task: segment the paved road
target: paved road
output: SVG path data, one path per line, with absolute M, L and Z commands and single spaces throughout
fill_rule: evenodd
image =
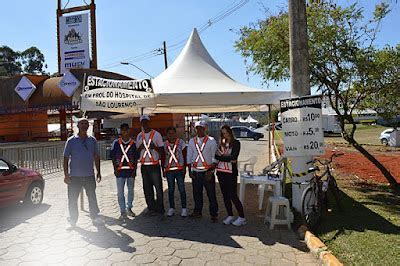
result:
M 112 168 L 110 162 L 102 162 L 103 180 L 99 185 L 97 191 L 101 212 L 106 223 L 104 227 L 97 228 L 92 225 L 87 212 L 80 212 L 77 230 L 70 232 L 65 231 L 67 212 L 66 186 L 62 183 L 62 173 L 57 173 L 46 176 L 46 187 L 43 205 L 37 209 L 29 210 L 20 205 L 0 210 L 0 265 L 44 265 L 48 264 L 67 265 L 118 265 L 147 264 L 218 265 L 247 265 L 251 264 L 270 265 L 318 265 L 318 260 L 309 253 L 304 243 L 298 240 L 294 232 L 281 227 L 270 231 L 262 222 L 263 212 L 257 212 L 257 203 L 256 188 L 251 186 L 246 194 L 245 209 L 249 224 L 239 228 L 210 223 L 207 213 L 207 203 L 201 220 L 184 219 L 177 215 L 171 218 L 163 217 L 146 217 L 143 213 L 145 206 L 140 175 L 136 180 L 134 210 L 138 216 L 124 225 L 117 220 L 119 213 L 116 195 L 115 179 L 112 175 Z M 254 155 L 259 158 L 256 169 L 260 169 L 267 163 L 267 141 L 250 141 L 242 140 L 241 161 Z M 188 209 L 194 208 L 190 180 L 186 179 L 186 185 L 188 192 Z M 217 188 L 221 221 L 225 214 L 219 187 Z M 164 182 L 164 200 L 167 207 L 166 181 Z M 179 202 L 177 192 L 175 199 Z

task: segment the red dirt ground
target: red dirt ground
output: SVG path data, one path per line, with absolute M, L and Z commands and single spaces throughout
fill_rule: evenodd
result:
M 337 150 L 345 154 L 342 156 L 334 158 L 334 164 L 336 170 L 342 173 L 353 174 L 365 180 L 370 180 L 381 183 L 389 183 L 386 179 L 376 167 L 360 153 L 356 151 L 341 147 Z M 400 181 L 400 152 L 389 152 L 385 154 L 381 152 L 374 152 L 370 151 L 391 173 L 399 183 Z M 332 153 L 332 149 L 328 149 L 331 147 L 327 147 L 325 157 L 329 157 Z
M 386 179 L 376 167 L 359 152 L 345 146 L 340 147 L 336 146 L 335 147 L 336 152 L 344 153 L 344 155 L 339 157 L 334 158 L 335 170 L 341 173 L 350 174 L 355 175 L 360 178 L 368 181 L 372 181 L 380 183 L 389 183 Z M 398 151 L 392 152 L 394 151 L 388 152 L 376 151 L 372 148 L 368 150 L 371 153 L 388 169 L 398 182 L 400 182 L 400 152 Z M 327 158 L 332 154 L 333 146 L 327 146 L 326 149 L 326 154 L 322 157 Z M 282 155 L 283 150 L 283 146 L 279 144 L 279 150 Z

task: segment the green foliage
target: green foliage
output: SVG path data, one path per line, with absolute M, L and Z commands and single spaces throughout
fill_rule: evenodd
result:
M 381 22 L 390 11 L 390 6 L 384 2 L 377 5 L 373 17 L 369 20 L 365 20 L 363 8 L 356 3 L 348 6 L 340 6 L 333 0 L 310 0 L 307 5 L 308 43 L 310 75 L 311 86 L 315 87 L 328 98 L 331 106 L 336 112 L 342 131 L 342 137 L 350 144 L 360 152 L 378 168 L 391 184 L 397 185 L 396 181 L 390 172 L 355 140 L 354 136 L 357 126 L 352 114 L 357 109 L 381 107 L 383 115 L 389 116 L 399 113 L 399 100 L 400 96 L 399 77 L 399 59 L 398 48 L 387 47 L 382 50 L 375 46 L 376 36 L 379 31 Z M 281 81 L 289 79 L 289 31 L 288 14 L 287 10 L 281 10 L 277 15 L 268 15 L 266 19 L 242 28 L 240 32 L 240 36 L 235 45 L 236 49 L 241 53 L 248 65 L 248 70 L 261 75 L 265 83 L 270 80 Z M 351 124 L 351 128 L 345 127 L 346 123 Z
M 376 109 L 376 106 L 370 105 L 372 97 L 378 99 L 381 107 L 396 105 L 400 93 L 398 83 L 399 78 L 398 49 L 387 47 L 383 49 L 377 49 L 374 45 L 381 21 L 390 11 L 389 5 L 385 3 L 377 4 L 373 18 L 365 22 L 363 9 L 356 4 L 344 7 L 337 5 L 335 1 L 309 1 L 307 8 L 308 35 L 309 39 L 308 43 L 310 59 L 311 85 L 318 88 L 321 92 L 330 98 L 332 107 L 336 110 L 344 123 L 353 123 L 352 113 L 355 109 L 370 108 Z M 277 15 L 268 15 L 266 19 L 242 28 L 235 46 L 245 59 L 248 66 L 248 70 L 261 75 L 265 83 L 270 80 L 279 81 L 289 80 L 289 31 L 288 14 L 286 10 L 281 10 Z M 389 94 L 393 97 L 382 97 Z M 355 134 L 350 130 L 349 135 Z
M 48 68 L 45 64 L 45 60 L 44 56 L 39 49 L 35 47 L 31 47 L 21 52 L 15 51 L 11 48 L 7 46 L 0 46 L 0 76 L 10 76 L 19 74 L 23 73 L 40 74 L 44 74 L 44 68 Z

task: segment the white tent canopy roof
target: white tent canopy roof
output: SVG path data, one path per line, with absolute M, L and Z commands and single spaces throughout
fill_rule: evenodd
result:
M 268 104 L 277 105 L 280 99 L 290 97 L 290 92 L 282 91 L 272 91 L 249 87 L 237 82 L 228 76 L 218 65 L 210 55 L 204 46 L 198 34 L 195 28 L 184 48 L 173 64 L 152 81 L 153 86 L 156 97 L 157 107 L 154 112 L 194 113 L 199 112 L 228 112 L 251 111 L 265 111 Z

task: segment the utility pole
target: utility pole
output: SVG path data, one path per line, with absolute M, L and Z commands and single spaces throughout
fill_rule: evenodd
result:
M 164 57 L 165 69 L 169 68 L 168 67 L 167 56 L 166 41 L 163 41 L 163 51 Z
M 310 95 L 310 78 L 309 61 L 308 44 L 307 25 L 306 4 L 306 0 L 289 0 L 289 32 L 290 54 L 290 67 L 291 89 L 291 97 L 298 97 Z M 312 160 L 312 156 L 304 156 L 302 157 L 297 157 L 291 158 L 292 163 L 293 173 L 299 173 L 307 171 L 307 162 Z M 301 212 L 301 197 L 305 186 L 300 186 L 296 184 L 292 184 L 292 202 L 293 206 L 296 210 Z M 294 183 L 303 182 L 310 179 L 310 175 L 303 177 L 295 177 L 293 180 Z

